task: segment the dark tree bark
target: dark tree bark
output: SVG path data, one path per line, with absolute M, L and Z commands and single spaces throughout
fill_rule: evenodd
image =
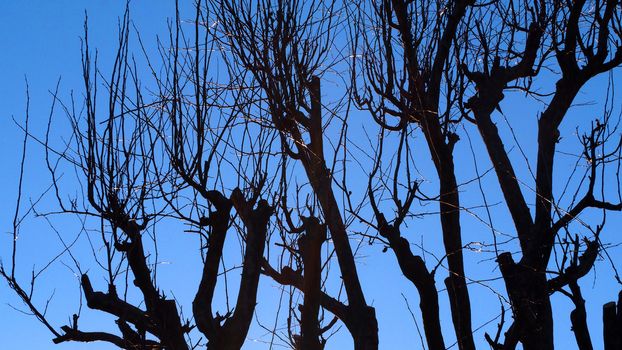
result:
M 319 314 L 321 302 L 321 272 L 322 268 L 321 247 L 327 237 L 326 227 L 320 224 L 319 220 L 314 217 L 309 217 L 304 221 L 305 234 L 298 239 L 298 244 L 302 257 L 304 269 L 303 285 L 304 301 L 302 305 L 300 327 L 301 331 L 299 349 L 319 350 L 325 348 L 321 338 L 321 329 L 319 321 Z

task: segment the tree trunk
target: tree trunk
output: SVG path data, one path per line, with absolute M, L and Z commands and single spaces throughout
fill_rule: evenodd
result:
M 354 342 L 354 350 L 374 350 L 378 349 L 378 327 L 374 307 L 367 307 L 366 312 L 352 312 L 350 316 L 353 319 L 350 326 L 348 327 L 352 334 Z
M 449 276 L 445 281 L 449 294 L 452 319 L 459 350 L 475 350 L 471 321 L 471 310 L 470 299 L 466 283 L 462 247 L 460 216 L 460 203 L 452 152 L 452 144 L 445 143 L 445 137 L 442 132 L 436 115 L 432 114 L 425 117 L 421 124 L 434 163 L 439 177 L 440 187 L 440 198 L 439 202 L 440 208 L 440 218 L 445 249 L 449 270 Z
M 517 265 L 513 260 L 510 253 L 503 253 L 499 255 L 498 261 L 514 313 L 519 338 L 525 350 L 553 350 L 553 323 L 552 310 L 547 287 L 547 282 L 545 273 L 524 265 L 520 261 Z
M 607 350 L 622 350 L 622 292 L 619 292 L 617 304 L 613 302 L 606 303 L 603 307 L 603 327 L 604 349 Z

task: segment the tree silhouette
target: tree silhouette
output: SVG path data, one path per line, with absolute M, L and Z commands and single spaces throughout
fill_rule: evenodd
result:
M 177 10 L 171 23 L 168 43 L 159 43 L 159 57 L 152 56 L 132 28 L 128 5 L 120 26 L 117 52 L 110 74 L 105 77 L 89 44 L 87 23 L 82 48 L 83 102 L 54 100 L 69 119 L 72 133 L 63 150 L 51 146 L 52 116 L 44 139 L 30 133 L 26 111 L 24 150 L 31 138 L 42 143 L 60 212 L 78 218 L 83 226 L 99 223 L 99 242 L 91 248 L 109 286 L 100 292 L 72 254 L 72 244 L 63 243 L 79 274 L 81 289 L 88 308 L 114 316 L 117 330 L 90 332 L 78 326 L 79 313 L 59 331 L 32 297 L 37 275 L 33 274 L 29 289 L 16 276 L 17 237 L 24 213 L 21 176 L 13 226 L 13 256 L 10 265 L 0 265 L 0 273 L 33 314 L 53 333 L 55 343 L 103 341 L 124 349 L 241 349 L 254 322 L 261 277 L 278 284 L 288 293 L 285 345 L 295 349 L 330 349 L 329 337 L 343 324 L 352 337 L 355 350 L 379 349 L 383 311 L 369 303 L 357 262 L 361 241 L 391 251 L 403 276 L 416 288 L 423 323 L 422 348 L 474 350 L 480 337 L 493 349 L 554 349 L 554 317 L 569 317 L 579 350 L 599 348 L 592 340 L 580 279 L 592 271 L 599 256 L 609 256 L 602 236 L 608 212 L 622 210 L 619 177 L 622 143 L 616 118 L 612 80 L 601 95 L 605 110 L 594 120 L 581 119 L 576 131 L 580 148 L 570 174 L 557 175 L 556 160 L 565 129 L 562 125 L 581 90 L 600 75 L 611 74 L 622 62 L 622 4 L 615 0 L 573 1 L 413 1 L 397 0 L 357 1 L 197 0 L 191 31 Z M 181 301 L 165 294 L 157 279 L 158 239 L 155 230 L 170 220 L 197 237 L 201 276 L 191 306 L 191 316 L 184 315 Z M 465 254 L 475 244 L 486 249 L 506 290 L 490 288 L 502 302 L 498 327 L 478 336 L 469 284 L 487 284 L 471 276 Z M 438 219 L 444 251 L 433 265 L 407 231 L 419 214 Z M 472 151 L 477 187 L 483 203 L 477 212 L 463 204 L 465 175 L 456 154 Z M 620 348 L 620 302 L 604 305 L 605 350 Z M 519 94 L 543 107 L 540 114 L 507 118 L 503 110 L 506 95 Z M 475 216 L 492 235 L 492 241 L 465 242 L 463 231 L 466 214 Z M 74 168 L 83 190 L 76 198 L 65 199 L 62 167 Z M 566 295 L 576 308 L 568 316 L 552 314 L 551 295 Z M 514 227 L 497 229 L 492 213 L 506 210 Z M 326 84 L 337 76 L 344 96 L 328 96 Z M 496 209 L 487 199 L 487 194 L 499 189 L 505 209 Z M 537 119 L 537 128 L 521 134 L 513 131 L 528 118 Z M 219 314 L 218 292 L 219 284 L 226 292 L 226 312 Z M 519 140 L 535 135 L 534 152 L 524 151 Z M 441 325 L 452 324 L 457 344 L 449 343 Z M 144 61 L 141 66 L 129 48 L 134 36 Z M 353 113 L 365 118 L 363 130 L 353 130 Z M 442 290 L 435 284 L 440 266 L 447 270 Z M 490 181 L 477 165 L 484 162 L 497 177 Z M 236 237 L 240 246 L 237 256 L 224 247 Z M 442 315 L 441 299 L 447 290 L 450 315 Z M 469 130 L 476 131 L 484 149 L 475 150 Z M 418 166 L 430 160 L 431 170 L 424 181 Z M 154 85 L 145 87 L 139 74 L 145 68 Z M 238 259 L 235 267 L 227 269 L 224 260 Z M 430 203 L 437 209 L 424 213 Z M 523 160 L 527 171 L 517 169 Z

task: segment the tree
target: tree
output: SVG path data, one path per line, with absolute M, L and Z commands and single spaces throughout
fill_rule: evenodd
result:
M 121 21 L 118 50 L 109 79 L 100 84 L 101 73 L 89 47 L 87 25 L 83 47 L 84 111 L 59 101 L 72 124 L 72 141 L 60 151 L 49 144 L 51 120 L 43 144 L 60 211 L 81 218 L 84 226 L 99 221 L 101 250 L 93 249 L 109 286 L 106 292 L 95 291 L 89 276 L 74 259 L 88 307 L 115 316 L 118 332 L 87 332 L 78 327 L 79 313 L 59 332 L 32 299 L 33 277 L 30 292 L 17 280 L 15 258 L 0 273 L 36 317 L 53 333 L 55 342 L 104 340 L 122 348 L 188 349 L 206 345 L 210 349 L 241 349 L 254 319 L 262 273 L 289 292 L 286 342 L 295 349 L 323 349 L 336 324 L 343 324 L 352 337 L 355 349 L 378 349 L 382 313 L 368 302 L 356 257 L 360 247 L 351 245 L 357 239 L 391 251 L 403 276 L 417 289 L 426 348 L 443 349 L 450 347 L 441 325 L 451 323 L 459 350 L 475 349 L 478 342 L 468 284 L 488 285 L 470 272 L 465 255 L 475 244 L 486 249 L 497 266 L 505 291 L 490 289 L 501 299 L 500 321 L 493 337 L 487 332 L 484 337 L 491 349 L 552 349 L 554 324 L 551 296 L 558 293 L 568 297 L 575 307 L 569 316 L 579 349 L 594 348 L 580 279 L 592 271 L 599 255 L 609 256 L 602 238 L 608 211 L 622 211 L 619 176 L 622 139 L 617 128 L 612 80 L 604 91 L 603 114 L 593 120 L 581 119 L 576 131 L 580 149 L 567 180 L 558 174 L 557 150 L 568 130 L 563 123 L 581 91 L 592 81 L 622 65 L 622 6 L 618 0 L 574 1 L 360 1 L 352 4 L 333 1 L 211 1 L 195 3 L 192 34 L 183 29 L 179 7 L 170 26 L 169 44 L 160 44 L 159 68 L 136 36 L 154 86 L 144 89 L 137 60 L 131 54 L 129 8 Z M 202 271 L 189 318 L 181 313 L 181 302 L 166 296 L 157 282 L 158 239 L 154 230 L 168 221 L 180 223 L 197 236 Z M 419 215 L 432 215 L 439 220 L 443 251 L 435 265 L 415 250 L 407 229 Z M 74 166 L 85 185 L 84 193 L 68 201 L 62 191 L 60 166 Z M 505 99 L 519 93 L 524 101 L 540 103 L 540 115 L 515 117 L 514 111 L 503 113 Z M 475 216 L 492 235 L 492 243 L 479 234 L 477 241 L 464 243 L 465 213 Z M 532 136 L 513 131 L 528 118 L 538 119 L 533 151 L 523 149 L 520 139 Z M 481 194 L 481 211 L 462 205 L 468 175 Z M 451 317 L 441 317 L 443 292 L 435 285 L 439 266 L 447 269 L 445 284 Z M 456 152 L 472 151 L 474 166 L 472 174 L 462 174 Z M 342 97 L 325 99 L 328 77 L 341 79 Z M 238 236 L 240 251 L 236 257 L 225 257 L 232 231 Z M 215 311 L 219 283 L 227 294 L 225 315 Z M 128 269 L 139 295 L 128 295 L 129 285 L 122 286 L 122 274 Z M 504 210 L 489 202 L 491 188 L 500 188 Z M 495 216 L 508 214 L 514 228 L 498 229 Z M 605 342 L 615 342 L 614 321 L 606 321 Z M 237 259 L 239 277 L 232 278 L 224 260 Z M 18 197 L 13 233 L 16 241 L 22 214 Z M 354 112 L 373 122 L 356 131 Z M 478 170 L 486 157 L 493 180 Z M 27 112 L 23 152 L 30 137 Z M 103 86 L 106 109 L 97 108 Z M 235 290 L 235 305 L 229 305 L 228 290 Z M 606 320 L 617 317 L 608 303 Z M 424 211 L 432 201 L 437 209 L 432 214 Z M 505 312 L 510 309 L 513 321 L 507 326 Z M 508 124 L 504 129 L 494 122 L 501 118 Z M 505 144 L 517 144 L 513 154 Z M 480 153 L 472 143 L 484 145 Z M 472 130 L 480 135 L 472 142 Z
M 509 252 L 500 253 L 495 241 L 495 252 L 512 307 L 514 323 L 506 333 L 505 344 L 490 340 L 492 348 L 513 348 L 518 340 L 527 349 L 553 348 L 553 324 L 549 295 L 571 284 L 571 297 L 580 310 L 583 300 L 575 282 L 589 271 L 599 250 L 599 235 L 603 224 L 592 230 L 593 240 L 585 239 L 584 255 L 578 256 L 580 240 L 570 235 L 564 245 L 563 261 L 556 277 L 546 277 L 554 242 L 575 218 L 589 207 L 620 211 L 620 205 L 596 199 L 594 190 L 598 172 L 619 150 L 619 142 L 609 150 L 598 151 L 615 132 L 608 125 L 608 113 L 582 138 L 583 152 L 590 165 L 589 173 L 583 177 L 587 184 L 583 198 L 576 193 L 569 208 L 563 210 L 553 193 L 553 163 L 556 145 L 560 137 L 559 127 L 581 87 L 594 76 L 609 71 L 622 63 L 619 39 L 618 2 L 605 2 L 564 4 L 560 2 L 498 2 L 474 10 L 476 3 L 467 1 L 436 5 L 410 4 L 389 1 L 376 3 L 372 22 L 378 30 L 364 40 L 363 47 L 372 47 L 371 54 L 363 54 L 364 93 L 356 99 L 384 129 L 406 133 L 410 123 L 416 123 L 424 135 L 438 173 L 440 212 L 450 275 L 446 283 L 452 303 L 453 323 L 461 349 L 473 349 L 469 298 L 465 283 L 461 251 L 459 190 L 456 181 L 452 154 L 458 138 L 454 127 L 465 120 L 476 125 L 485 144 L 520 242 L 521 260 L 516 264 Z M 537 170 L 531 187 L 535 189 L 535 212 L 533 218 L 499 132 L 492 119 L 507 90 L 515 89 L 538 96 L 532 86 L 544 68 L 557 70 L 555 90 L 538 120 Z M 389 224 L 372 200 L 379 231 L 393 249 L 405 275 L 410 274 L 422 297 L 422 310 L 429 348 L 443 348 L 438 318 L 436 303 L 433 285 L 419 259 L 409 264 L 413 257 L 400 238 L 399 227 L 418 188 L 412 187 L 400 203 L 398 190 L 391 192 L 398 214 L 393 225 Z M 584 319 L 578 319 L 579 310 L 571 320 L 580 347 L 587 348 L 581 339 L 590 341 Z M 426 15 L 431 7 L 438 15 L 435 19 Z M 395 126 L 387 124 L 388 115 L 398 121 Z M 399 159 L 396 163 L 396 174 L 401 165 Z M 475 89 L 469 93 L 469 84 L 473 84 Z M 423 295 L 430 295 L 429 301 L 424 301 Z M 370 181 L 370 198 L 374 197 Z M 593 6 L 586 14 L 585 6 Z

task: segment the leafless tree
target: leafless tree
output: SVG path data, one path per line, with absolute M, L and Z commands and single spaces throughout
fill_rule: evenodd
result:
M 609 73 L 622 64 L 622 4 L 616 0 L 574 1 L 427 1 L 384 0 L 366 1 L 197 0 L 192 21 L 182 21 L 179 6 L 169 24 L 169 39 L 158 44 L 159 57 L 151 56 L 129 18 L 129 7 L 119 25 L 118 50 L 108 75 L 100 67 L 97 54 L 89 47 L 87 24 L 82 47 L 83 101 L 62 101 L 55 95 L 45 138 L 30 134 L 26 114 L 24 152 L 30 139 L 45 145 L 47 166 L 60 213 L 78 218 L 84 229 L 94 223 L 100 228 L 92 253 L 109 286 L 100 292 L 73 253 L 73 243 L 62 243 L 74 263 L 87 307 L 116 317 L 116 330 L 90 332 L 78 323 L 80 312 L 58 330 L 33 298 L 38 273 L 34 274 L 27 289 L 16 274 L 17 236 L 24 218 L 37 208 L 23 209 L 21 177 L 13 227 L 13 259 L 0 273 L 27 307 L 53 334 L 55 343 L 104 341 L 125 349 L 197 349 L 241 349 L 255 318 L 261 274 L 278 284 L 288 296 L 285 334 L 254 321 L 292 349 L 325 349 L 329 337 L 343 324 L 352 337 L 355 350 L 379 348 L 379 312 L 367 300 L 356 259 L 362 241 L 391 251 L 401 272 L 418 292 L 426 348 L 472 350 L 483 337 L 492 349 L 553 349 L 552 294 L 565 294 L 576 307 L 569 316 L 579 349 L 594 349 L 580 279 L 592 271 L 599 256 L 609 256 L 602 238 L 608 211 L 622 211 L 619 176 L 622 140 L 616 120 L 612 80 L 604 91 L 602 116 L 577 125 L 576 162 L 569 177 L 554 175 L 557 146 L 563 136 L 562 123 L 583 87 L 599 75 Z M 463 240 L 464 213 L 475 215 L 493 232 L 493 241 L 485 245 L 498 267 L 506 291 L 492 290 L 502 301 L 499 324 L 492 334 L 478 335 L 468 285 L 486 283 L 471 277 L 465 255 L 474 242 Z M 158 281 L 158 237 L 155 229 L 173 221 L 195 236 L 201 272 L 189 318 L 179 302 Z M 543 106 L 537 120 L 535 155 L 523 151 L 512 127 L 521 122 L 503 114 L 505 96 L 518 92 Z M 439 222 L 444 251 L 434 265 L 415 249 L 408 232 L 409 224 L 432 202 L 436 208 L 432 214 Z M 514 227 L 502 229 L 510 238 L 500 241 L 477 164 L 488 163 Z M 472 152 L 476 170 L 470 183 L 478 183 L 486 218 L 465 207 L 460 194 L 466 189 L 455 155 L 458 150 Z M 69 143 L 54 148 L 51 133 L 57 108 L 68 117 L 72 132 Z M 605 343 L 617 345 L 621 312 L 606 304 Z M 63 187 L 64 169 L 73 168 L 83 192 L 68 200 Z M 338 80 L 343 94 L 325 99 L 328 79 Z M 423 183 L 418 167 L 431 159 L 431 183 Z M 350 131 L 354 113 L 368 121 L 363 131 Z M 441 325 L 452 324 L 457 344 L 449 343 Z M 473 151 L 470 131 L 475 131 L 486 150 Z M 451 316 L 442 318 L 441 300 L 446 290 Z M 226 243 L 237 238 L 239 254 L 229 257 Z M 219 312 L 218 287 L 226 293 L 225 311 Z M 519 178 L 516 174 L 531 172 L 530 162 L 537 163 L 531 178 Z M 445 269 L 444 288 L 439 289 L 435 278 Z M 588 209 L 598 213 L 588 221 L 579 218 Z M 512 155 L 505 144 L 516 144 L 521 156 Z M 517 171 L 517 160 L 524 160 L 528 171 Z M 495 123 L 500 117 L 508 123 L 507 132 Z M 143 56 L 132 55 L 131 42 Z M 235 303 L 229 304 L 229 290 L 235 295 Z M 229 269 L 224 261 L 235 261 Z
M 188 349 L 202 344 L 189 342 L 188 335 L 195 326 L 205 337 L 210 349 L 239 349 L 244 342 L 254 314 L 261 264 L 274 207 L 267 202 L 270 185 L 265 168 L 264 154 L 269 154 L 272 141 L 269 130 L 252 128 L 252 122 L 238 117 L 239 109 L 227 108 L 229 86 L 222 86 L 212 78 L 210 47 L 214 43 L 203 15 L 202 4 L 197 2 L 193 39 L 189 39 L 181 29 L 179 13 L 171 23 L 170 42 L 159 47 L 164 70 L 156 70 L 146 58 L 157 90 L 147 97 L 142 88 L 136 61 L 129 53 L 131 26 L 128 8 L 120 24 L 117 53 L 109 77 L 102 83 L 98 80 L 104 76 L 90 47 L 86 24 L 82 55 L 84 86 L 84 114 L 78 114 L 76 105 L 62 105 L 72 125 L 73 135 L 66 149 L 60 153 L 49 145 L 49 129 L 44 142 L 54 189 L 62 213 L 101 220 L 101 242 L 105 250 L 104 260 L 98 263 L 107 272 L 107 291 L 97 291 L 86 272 L 81 273 L 81 287 L 88 307 L 115 316 L 120 334 L 84 331 L 78 325 L 79 314 L 74 315 L 72 323 L 56 331 L 32 302 L 32 291 L 26 294 L 15 276 L 15 260 L 9 273 L 3 266 L 0 272 L 22 299 L 55 336 L 54 342 L 76 341 L 81 342 L 106 341 L 125 349 L 144 348 Z M 155 226 L 168 219 L 180 220 L 197 236 L 202 259 L 202 276 L 192 305 L 193 320 L 184 319 L 175 299 L 166 296 L 157 282 L 158 250 Z M 237 233 L 243 248 L 240 282 L 236 302 L 221 315 L 212 308 L 225 241 L 233 232 Z M 84 197 L 67 201 L 62 193 L 59 164 L 73 164 L 84 184 Z M 141 298 L 133 302 L 127 298 L 128 285 L 120 277 L 128 268 Z M 227 166 L 237 174 L 235 178 L 224 178 Z M 236 159 L 223 156 L 230 153 L 239 155 Z M 101 86 L 105 88 L 104 99 L 99 95 Z M 106 108 L 96 105 L 103 100 Z M 148 103 L 144 98 L 155 98 Z
M 374 210 L 379 233 L 393 250 L 403 273 L 418 288 L 428 345 L 432 350 L 445 348 L 440 328 L 439 313 L 433 270 L 429 273 L 419 256 L 414 256 L 399 229 L 418 195 L 418 187 L 410 176 L 407 138 L 414 123 L 422 132 L 438 174 L 438 199 L 449 274 L 445 281 L 450 299 L 454 327 L 460 349 L 473 349 L 471 312 L 463 265 L 459 194 L 453 152 L 459 139 L 458 126 L 466 122 L 476 125 L 485 145 L 520 241 L 521 258 L 518 263 L 494 241 L 494 247 L 513 313 L 514 323 L 507 329 L 505 343 L 487 337 L 492 348 L 514 348 L 519 340 L 525 349 L 553 349 L 553 319 L 549 295 L 559 291 L 570 296 L 577 306 L 571 317 L 578 344 L 583 349 L 592 348 L 585 321 L 585 312 L 577 281 L 591 269 L 601 246 L 599 238 L 604 222 L 604 210 L 621 210 L 621 204 L 607 202 L 605 198 L 605 165 L 619 162 L 619 134 L 608 110 L 581 139 L 583 156 L 590 166 L 568 208 L 564 208 L 554 193 L 553 179 L 555 147 L 560 138 L 559 127 L 581 88 L 593 77 L 610 71 L 622 63 L 620 40 L 620 3 L 616 1 L 575 2 L 545 1 L 494 1 L 483 3 L 472 1 L 432 2 L 379 1 L 369 5 L 371 15 L 360 15 L 354 30 L 354 50 L 361 56 L 353 70 L 353 81 L 357 86 L 355 97 L 358 105 L 367 110 L 381 127 L 381 143 L 386 132 L 400 132 L 400 141 L 392 171 L 381 169 L 382 145 L 377 153 L 376 165 L 370 176 L 370 204 Z M 538 117 L 537 169 L 532 182 L 517 178 L 501 135 L 492 119 L 508 90 L 522 90 L 529 96 L 546 99 L 544 111 Z M 388 189 L 397 216 L 389 222 L 379 207 L 372 181 L 379 174 L 395 174 Z M 603 209 L 603 221 L 593 229 L 586 225 L 588 236 L 582 239 L 569 235 L 569 226 L 587 208 Z M 562 242 L 562 262 L 554 273 L 548 270 L 554 263 L 550 257 L 556 240 Z M 538 80 L 557 79 L 552 93 L 543 97 L 534 87 Z M 534 188 L 534 216 L 523 193 L 525 188 Z M 550 72 L 555 77 L 539 78 Z

